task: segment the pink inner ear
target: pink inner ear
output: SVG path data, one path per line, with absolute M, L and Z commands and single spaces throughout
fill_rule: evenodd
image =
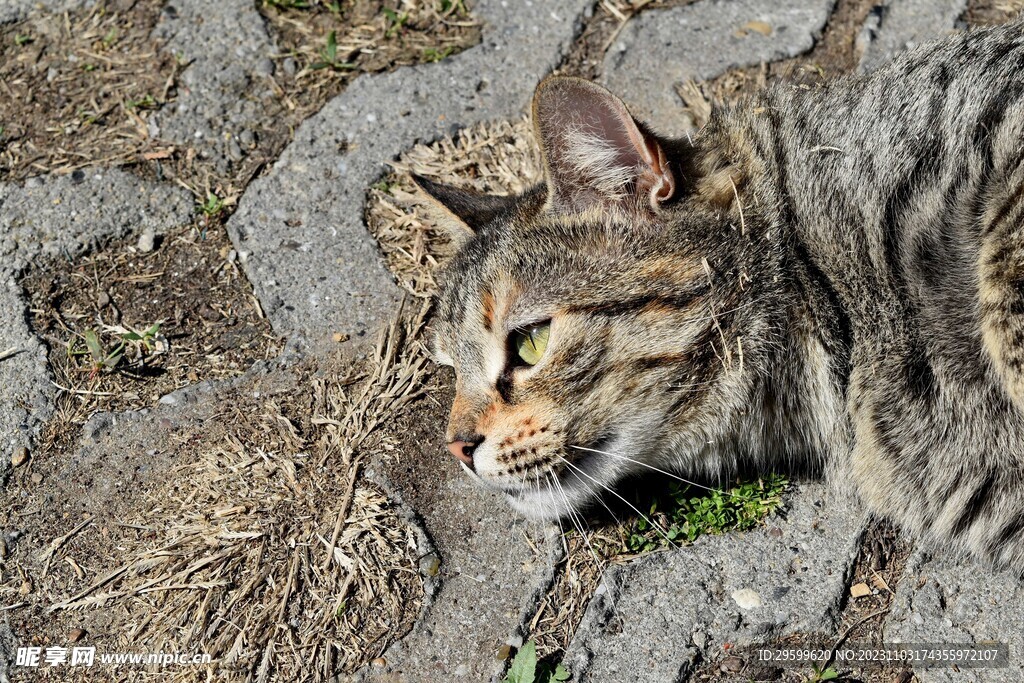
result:
M 653 207 L 670 198 L 675 191 L 675 182 L 664 152 L 655 139 L 640 128 L 620 100 L 599 86 L 577 79 L 555 77 L 538 87 L 534 109 L 535 121 L 543 144 L 553 196 L 560 201 L 575 206 L 592 201 L 618 201 L 630 194 L 646 194 Z

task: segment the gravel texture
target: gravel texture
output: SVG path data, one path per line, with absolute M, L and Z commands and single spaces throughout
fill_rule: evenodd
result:
M 153 37 L 166 42 L 166 47 L 189 65 L 181 74 L 176 102 L 166 110 L 155 113 L 149 123 L 150 135 L 195 148 L 201 156 L 210 160 L 219 173 L 226 172 L 232 161 L 240 158 L 255 129 L 264 117 L 262 102 L 272 100 L 274 96 L 267 76 L 271 74 L 273 63 L 269 58 L 277 52 L 253 0 L 223 0 L 212 3 L 199 0 L 172 0 L 163 9 Z
M 956 671 L 946 667 L 914 669 L 921 683 L 1018 683 L 1024 680 L 1024 661 L 1021 656 L 1024 651 L 1024 585 L 1019 576 L 1009 572 L 996 572 L 979 566 L 970 559 L 958 558 L 931 559 L 921 551 L 911 557 L 897 588 L 897 594 L 884 626 L 885 641 L 935 645 L 967 644 L 989 641 L 1009 643 L 1009 668 L 963 669 Z

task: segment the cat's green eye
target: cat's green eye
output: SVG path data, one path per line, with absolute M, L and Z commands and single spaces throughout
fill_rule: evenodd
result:
M 521 330 L 517 330 L 512 333 L 512 346 L 521 361 L 530 366 L 534 365 L 540 361 L 548 344 L 550 329 L 550 323 L 544 323 Z

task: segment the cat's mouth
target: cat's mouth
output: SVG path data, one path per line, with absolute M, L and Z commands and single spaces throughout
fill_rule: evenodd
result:
M 605 492 L 611 492 L 611 485 L 618 480 L 620 468 L 613 454 L 621 445 L 619 436 L 612 434 L 598 439 L 585 445 L 568 445 L 559 453 L 518 482 L 512 482 L 502 487 L 512 507 L 528 518 L 551 520 L 571 515 L 593 503 Z

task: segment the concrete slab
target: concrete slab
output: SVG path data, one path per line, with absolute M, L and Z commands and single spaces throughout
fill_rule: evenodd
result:
M 356 340 L 368 338 L 394 315 L 401 293 L 382 264 L 376 244 L 366 229 L 363 216 L 366 189 L 387 170 L 387 162 L 412 145 L 486 119 L 506 119 L 518 116 L 529 103 L 535 84 L 562 60 L 590 0 L 574 0 L 554 6 L 545 3 L 484 0 L 474 4 L 473 13 L 485 22 L 482 44 L 440 62 L 403 68 L 390 73 L 360 76 L 318 114 L 304 122 L 272 170 L 249 186 L 227 226 L 238 251 L 247 254 L 245 269 L 276 332 L 304 334 L 318 348 L 330 343 L 332 333 L 346 334 Z
M 427 585 L 429 603 L 412 631 L 384 654 L 385 666 L 371 665 L 349 680 L 386 683 L 418 683 L 428 681 L 497 681 L 506 663 L 497 657 L 499 649 L 508 643 L 522 644 L 524 626 L 534 614 L 554 579 L 554 568 L 564 551 L 556 526 L 526 522 L 515 515 L 502 496 L 484 490 L 470 479 L 444 449 L 438 426 L 443 424 L 449 397 L 435 381 L 427 390 L 439 400 L 406 417 L 393 433 L 404 434 L 402 457 L 382 457 L 366 471 L 396 499 L 416 510 L 435 549 L 420 565 L 433 565 L 436 582 Z
M 75 10 L 94 5 L 96 0 L 0 0 L 0 25 L 19 21 L 26 18 L 32 13 L 56 13 Z
M 1009 642 L 1009 668 L 990 668 L 980 669 L 940 667 L 931 668 L 915 667 L 915 672 L 921 683 L 1018 683 L 1024 680 L 1024 660 L 1020 657 L 1024 649 L 1024 582 L 1013 572 L 995 572 L 977 565 L 969 559 L 944 558 L 931 559 L 926 553 L 918 551 L 910 558 L 897 588 L 897 594 L 883 627 L 884 639 L 887 643 L 927 644 L 936 646 L 977 643 L 983 641 Z
M 714 78 L 732 69 L 796 56 L 811 49 L 820 35 L 836 0 L 702 0 L 685 6 L 644 12 L 626 26 L 604 57 L 603 83 L 622 98 L 633 111 L 660 132 L 678 136 L 691 126 L 676 88 L 690 79 L 705 80 Z
M 749 533 L 703 537 L 688 547 L 653 555 L 608 570 L 564 658 L 576 681 L 602 683 L 686 680 L 698 660 L 712 659 L 722 651 L 722 644 L 745 645 L 767 642 L 794 633 L 833 633 L 865 521 L 862 511 L 853 503 L 830 496 L 824 484 L 804 484 L 791 496 L 785 518 L 769 522 L 766 527 Z
M 861 54 L 858 71 L 864 73 L 872 71 L 891 60 L 896 54 L 924 42 L 935 39 L 952 32 L 955 28 L 958 20 L 967 8 L 968 0 L 887 0 L 873 8 L 857 38 L 857 47 Z
M 149 135 L 195 148 L 202 157 L 210 160 L 219 174 L 227 172 L 232 162 L 240 159 L 246 141 L 265 120 L 262 102 L 275 99 L 266 76 L 273 73 L 273 63 L 270 59 L 277 51 L 253 0 L 221 0 L 217 3 L 198 0 L 175 0 L 165 5 L 152 37 L 166 42 L 166 48 L 189 64 L 179 79 L 177 100 L 169 108 L 153 113 L 149 120 Z

